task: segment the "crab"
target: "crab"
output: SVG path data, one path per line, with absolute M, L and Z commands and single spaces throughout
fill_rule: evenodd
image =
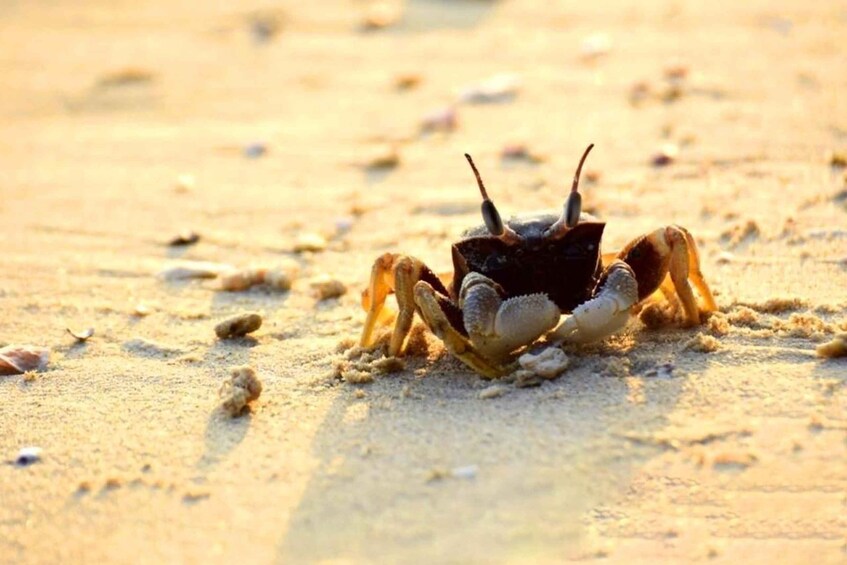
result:
M 385 253 L 374 261 L 369 285 L 362 295 L 362 304 L 367 314 L 360 340 L 361 347 L 373 346 L 376 327 L 393 321 L 385 306 L 387 297 L 394 293 L 398 307 L 388 347 L 389 356 L 401 356 L 416 313 L 454 356 L 485 378 L 498 378 L 512 371 L 515 354 L 543 337 L 555 343 L 585 343 L 601 340 L 623 329 L 632 315 L 652 296 L 680 302 L 686 327 L 701 323 L 701 314 L 717 310 L 713 295 L 702 274 L 696 244 L 688 230 L 678 225 L 669 225 L 634 239 L 617 253 L 601 254 L 600 245 L 605 223 L 581 211 L 580 172 L 593 144 L 582 155 L 574 176 L 571 191 L 560 214 L 545 213 L 516 216 L 504 224 L 471 157 L 465 153 L 481 193 L 483 225 L 469 229 L 452 246 L 453 276 L 440 277 L 418 258 L 398 253 Z M 692 285 L 699 293 L 702 304 L 698 304 Z

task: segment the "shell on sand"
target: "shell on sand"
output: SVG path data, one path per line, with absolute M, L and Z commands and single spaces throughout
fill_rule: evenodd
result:
M 10 345 L 0 349 L 0 375 L 11 375 L 20 374 L 34 370 L 41 370 L 45 368 L 49 360 L 50 351 L 46 348 L 29 345 Z

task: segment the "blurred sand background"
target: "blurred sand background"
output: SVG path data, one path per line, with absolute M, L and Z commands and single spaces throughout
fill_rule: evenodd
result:
M 0 376 L 0 473 L 0 561 L 5 563 L 144 562 L 358 563 L 362 562 L 553 563 L 565 560 L 843 563 L 847 557 L 847 364 L 817 359 L 813 349 L 847 321 L 844 169 L 830 163 L 847 149 L 847 6 L 842 2 L 756 1 L 554 2 L 538 0 L 406 0 L 388 11 L 385 29 L 361 30 L 373 7 L 364 1 L 206 3 L 195 1 L 55 1 L 0 3 L 0 245 L 0 345 L 26 343 L 52 348 L 50 368 L 34 377 Z M 449 243 L 478 220 L 478 194 L 461 153 L 472 152 L 503 215 L 561 206 L 577 159 L 588 142 L 597 143 L 587 165 L 597 180 L 584 183 L 584 202 L 608 222 L 604 246 L 608 251 L 658 226 L 677 222 L 695 233 L 726 327 L 647 330 L 636 320 L 624 335 L 574 355 L 572 367 L 559 379 L 483 401 L 478 393 L 489 384 L 446 355 L 409 359 L 405 371 L 356 386 L 331 377 L 338 342 L 358 336 L 364 316 L 357 301 L 375 257 L 386 251 L 407 251 L 439 270 L 450 269 Z M 302 271 L 291 291 L 218 292 L 209 280 L 167 284 L 155 275 L 178 260 L 203 260 L 246 266 L 297 260 Z M 458 104 L 456 131 L 421 136 L 421 119 L 454 102 L 460 89 L 504 72 L 518 75 L 521 87 L 512 100 L 496 104 Z M 249 415 L 232 420 L 218 409 L 217 389 L 233 365 L 255 366 L 266 387 Z M 218 320 L 244 310 L 260 311 L 266 320 L 253 339 L 219 341 L 212 330 Z M 322 274 L 339 278 L 350 290 L 338 300 L 317 301 L 307 283 Z M 546 161 L 503 163 L 503 147 L 521 143 Z M 329 243 L 322 252 L 292 253 L 303 233 L 322 233 Z M 42 461 L 25 468 L 12 464 L 20 446 L 43 447 Z M 362 165 L 393 145 L 398 165 L 373 172 Z M 187 227 L 202 235 L 197 245 L 172 249 L 167 241 Z M 685 345 L 700 332 L 719 339 L 716 351 L 700 352 Z M 665 143 L 680 150 L 673 163 L 657 168 L 650 160 Z M 64 330 L 92 326 L 96 335 L 79 345 Z M 798 299 L 773 313 L 765 304 L 772 298 Z M 404 75 L 420 81 L 403 92 L 395 84 Z M 259 157 L 244 154 L 255 143 L 267 150 Z

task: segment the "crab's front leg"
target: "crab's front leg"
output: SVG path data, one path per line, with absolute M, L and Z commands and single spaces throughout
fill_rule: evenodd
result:
M 717 309 L 712 293 L 701 272 L 698 252 L 692 236 L 686 229 L 679 226 L 667 226 L 634 240 L 623 249 L 605 270 L 599 292 L 589 301 L 575 309 L 572 316 L 565 320 L 554 333 L 555 338 L 573 342 L 585 342 L 599 340 L 623 328 L 635 306 L 650 296 L 660 288 L 668 299 L 674 294 L 680 299 L 685 315 L 685 324 L 690 325 L 699 325 L 701 308 L 697 302 L 691 284 L 697 288 L 704 302 L 702 309 L 708 313 Z
M 615 260 L 606 269 L 598 292 L 593 298 L 577 307 L 569 317 L 551 334 L 551 338 L 574 343 L 585 343 L 602 339 L 624 328 L 629 320 L 632 308 L 638 301 L 638 285 L 632 269 L 621 260 Z
M 475 348 L 488 357 L 494 359 L 503 359 L 516 350 L 532 343 L 555 327 L 561 316 L 560 310 L 546 295 L 542 293 L 505 298 L 502 288 L 491 279 L 479 273 L 469 273 L 462 281 L 458 305 L 462 309 L 464 326 Z

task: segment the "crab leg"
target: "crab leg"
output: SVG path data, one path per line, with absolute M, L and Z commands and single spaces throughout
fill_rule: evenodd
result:
M 386 253 L 378 258 L 373 265 L 369 287 L 362 295 L 362 305 L 368 312 L 360 340 L 360 345 L 364 347 L 372 345 L 374 328 L 379 324 L 385 322 L 387 317 L 383 309 L 388 295 L 394 291 L 399 309 L 388 350 L 389 356 L 396 356 L 402 353 L 405 340 L 411 329 L 416 309 L 414 294 L 414 286 L 420 280 L 428 281 L 446 296 L 447 291 L 436 275 L 421 261 L 413 257 L 399 254 Z
M 463 313 L 464 325 L 475 348 L 487 357 L 497 359 L 506 357 L 510 353 L 523 346 L 531 343 L 556 326 L 561 314 L 559 309 L 545 294 L 536 294 L 513 297 L 506 300 L 502 299 L 502 289 L 493 280 L 478 273 L 470 273 L 463 279 L 459 300 L 459 306 Z
M 584 343 L 602 339 L 622 329 L 628 322 L 632 308 L 638 301 L 638 286 L 633 272 L 627 264 L 617 259 L 604 272 L 605 281 L 595 297 L 577 307 L 569 317 L 551 334 L 551 338 L 574 343 Z
M 498 378 L 509 372 L 508 368 L 491 362 L 476 350 L 473 344 L 455 328 L 444 311 L 438 296 L 432 286 L 427 281 L 419 281 L 414 288 L 415 301 L 426 324 L 433 333 L 442 341 L 449 352 L 485 378 Z

